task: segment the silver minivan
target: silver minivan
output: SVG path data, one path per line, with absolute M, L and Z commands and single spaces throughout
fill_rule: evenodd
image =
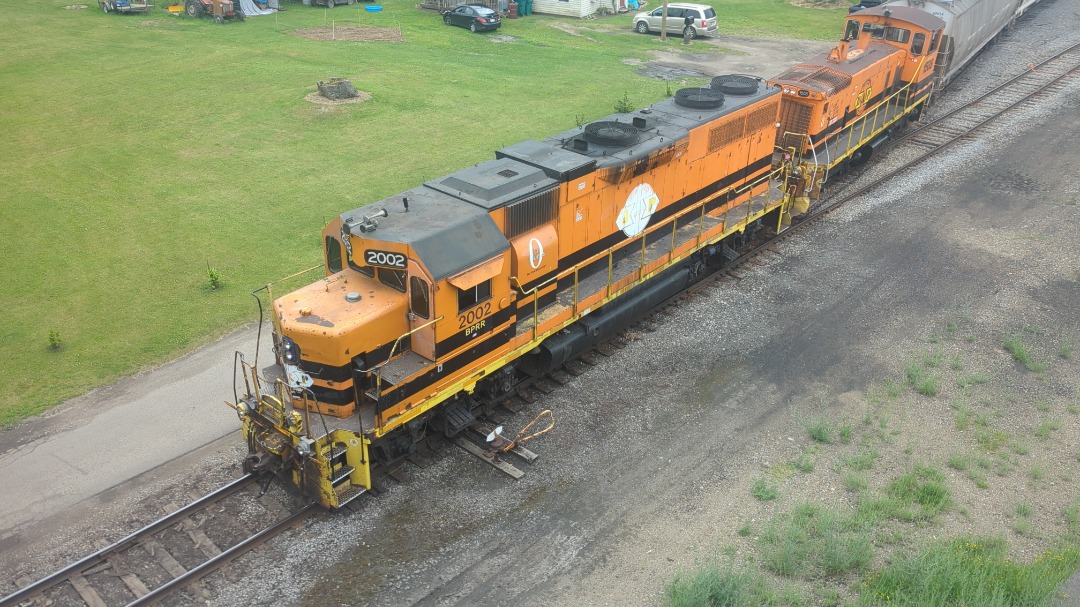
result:
M 689 26 L 689 33 L 691 38 L 706 34 L 714 34 L 717 30 L 717 20 L 716 13 L 710 5 L 682 3 L 668 3 L 667 32 L 682 35 L 684 30 L 685 18 L 688 14 L 694 18 L 694 25 Z M 642 33 L 659 32 L 661 27 L 663 7 L 659 7 L 651 11 L 638 13 L 634 18 L 633 26 L 636 31 Z

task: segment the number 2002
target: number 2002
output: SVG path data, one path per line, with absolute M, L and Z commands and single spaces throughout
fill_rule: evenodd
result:
M 459 317 L 459 329 L 463 329 L 475 322 L 476 322 L 484 318 L 490 313 L 491 307 L 491 303 L 489 302 L 468 311 Z
M 389 267 L 396 268 L 404 268 L 406 264 L 406 259 L 404 255 L 398 253 L 394 253 L 375 250 L 367 250 L 365 253 L 365 261 L 368 265 Z

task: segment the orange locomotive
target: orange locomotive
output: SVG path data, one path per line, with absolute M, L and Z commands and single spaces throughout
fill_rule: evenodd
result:
M 943 21 L 920 11 L 901 7 L 865 10 L 848 17 L 844 38 L 832 53 L 793 68 L 770 83 L 746 76 L 718 76 L 710 89 L 681 89 L 673 98 L 632 113 L 618 114 L 540 141 L 530 140 L 496 151 L 496 158 L 432 181 L 369 206 L 344 213 L 324 228 L 325 278 L 273 300 L 274 346 L 281 372 L 273 381 L 260 377 L 255 365 L 243 364 L 246 391 L 235 403 L 249 445 L 248 471 L 273 470 L 326 507 L 340 507 L 370 488 L 379 472 L 409 454 L 430 432 L 453 436 L 474 423 L 478 413 L 512 391 L 520 380 L 552 371 L 731 258 L 731 251 L 762 226 L 780 230 L 818 194 L 826 171 L 864 159 L 893 128 L 918 111 L 930 94 L 936 49 Z
M 522 377 L 539 375 L 557 367 L 681 290 L 730 257 L 729 247 L 743 243 L 759 227 L 783 228 L 798 193 L 808 191 L 813 172 L 773 166 L 775 132 L 782 96 L 779 88 L 742 75 L 716 78 L 716 88 L 679 90 L 675 97 L 635 112 L 615 115 L 540 141 L 530 140 L 499 150 L 494 158 L 336 218 L 324 230 L 325 278 L 273 300 L 274 343 L 282 376 L 271 382 L 259 377 L 254 365 L 245 365 L 246 394 L 235 403 L 250 448 L 247 470 L 274 470 L 327 507 L 340 507 L 370 487 L 379 470 L 409 454 L 428 433 L 456 434 L 474 422 L 478 411 L 510 392 Z
M 865 162 L 898 126 L 919 115 L 934 87 L 938 48 L 945 22 L 932 14 L 914 8 L 885 5 L 862 10 L 847 17 L 843 37 L 835 49 L 796 66 L 768 81 L 781 87 L 784 98 L 776 145 L 794 150 L 815 164 L 838 169 Z

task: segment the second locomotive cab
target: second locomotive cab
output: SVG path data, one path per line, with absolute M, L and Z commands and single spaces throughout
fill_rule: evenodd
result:
M 880 6 L 859 11 L 847 16 L 843 37 L 833 50 L 797 65 L 772 79 L 770 83 L 782 88 L 783 99 L 777 145 L 796 149 L 814 163 L 832 168 L 864 163 L 895 129 L 909 118 L 918 116 L 933 90 L 939 46 L 945 22 L 936 16 L 913 8 L 898 6 Z

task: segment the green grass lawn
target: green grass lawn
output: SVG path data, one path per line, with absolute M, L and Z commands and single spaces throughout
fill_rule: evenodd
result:
M 289 3 L 286 12 L 223 25 L 165 14 L 163 2 L 149 15 L 105 15 L 93 5 L 84 10 L 66 10 L 64 1 L 20 3 L 18 11 L 6 11 L 0 58 L 0 155 L 3 281 L 0 303 L 5 311 L 0 336 L 0 425 L 11 423 L 99 385 L 170 359 L 256 317 L 251 289 L 320 261 L 319 230 L 334 215 L 490 157 L 498 147 L 571 128 L 579 116 L 589 120 L 611 113 L 614 102 L 625 94 L 639 107 L 665 96 L 667 84 L 635 75 L 624 58 L 644 59 L 663 42 L 631 32 L 628 14 L 589 22 L 540 16 L 507 21 L 498 33 L 514 37 L 507 43 L 442 25 L 439 15 L 416 10 L 413 1 L 388 0 L 382 13 L 369 14 L 359 5 L 328 10 Z M 730 0 L 716 4 L 724 31 L 826 39 L 839 32 L 843 10 L 796 9 L 779 0 Z M 332 22 L 400 28 L 404 43 L 313 41 L 293 34 L 296 28 L 328 25 Z M 326 109 L 303 100 L 318 80 L 346 76 L 373 100 Z M 207 263 L 223 273 L 224 288 L 208 289 Z M 589 28 L 581 37 L 550 26 L 558 21 Z M 50 333 L 62 343 L 59 350 L 50 349 Z

